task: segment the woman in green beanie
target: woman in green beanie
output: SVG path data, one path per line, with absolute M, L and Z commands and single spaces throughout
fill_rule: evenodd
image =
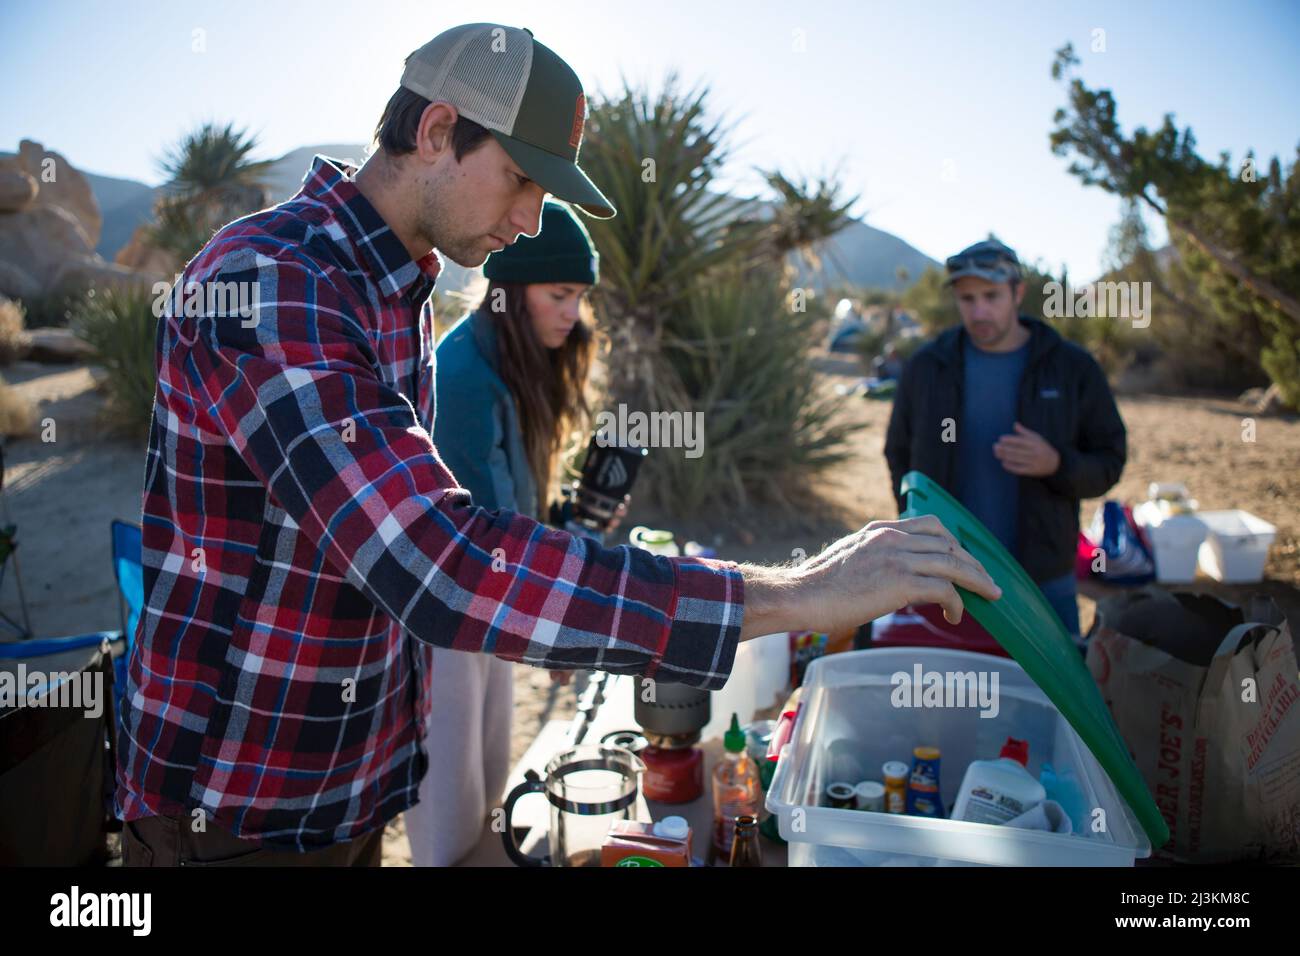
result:
M 586 427 L 589 414 L 585 393 L 594 345 L 594 329 L 587 297 L 598 278 L 598 256 L 584 227 L 565 204 L 549 201 L 544 205 L 540 232 L 491 255 L 482 267 L 490 285 L 480 305 L 444 335 L 436 349 L 436 405 L 434 443 L 445 464 L 478 506 L 516 511 L 545 522 L 558 460 L 569 438 Z M 413 863 L 418 866 L 449 866 L 465 856 L 477 842 L 485 818 L 498 801 L 508 776 L 513 698 L 511 663 L 491 656 L 429 647 L 434 701 L 425 740 L 430 767 L 420 786 L 419 803 L 405 813 Z

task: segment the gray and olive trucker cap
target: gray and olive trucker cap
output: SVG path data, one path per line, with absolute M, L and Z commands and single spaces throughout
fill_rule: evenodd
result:
M 946 285 L 950 285 L 958 279 L 967 276 L 976 276 L 995 283 L 1016 282 L 1022 278 L 1021 264 L 1015 251 L 996 239 L 988 239 L 976 243 L 948 258 L 945 265 L 947 273 Z
M 586 101 L 578 76 L 558 55 L 533 38 L 532 31 L 489 23 L 474 23 L 451 28 L 431 40 L 408 57 L 400 85 L 432 101 L 443 101 L 455 106 L 461 115 L 487 128 L 523 171 L 555 197 L 573 203 L 594 218 L 612 218 L 617 211 L 577 165 L 586 116 Z

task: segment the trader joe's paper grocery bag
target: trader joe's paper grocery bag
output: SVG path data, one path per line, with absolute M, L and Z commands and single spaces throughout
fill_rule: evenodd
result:
M 1101 601 L 1086 660 L 1107 704 L 1169 826 L 1172 838 L 1159 854 L 1187 862 L 1219 862 L 1241 859 L 1300 857 L 1300 688 L 1291 629 L 1270 602 L 1254 602 L 1243 611 L 1207 595 L 1171 594 L 1155 587 Z

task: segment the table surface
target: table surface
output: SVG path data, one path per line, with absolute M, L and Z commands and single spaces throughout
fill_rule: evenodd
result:
M 638 797 L 637 818 L 648 822 L 672 815 L 683 816 L 691 825 L 694 856 L 707 860 L 713 819 L 711 786 L 712 772 L 723 751 L 721 738 L 712 738 L 698 744 L 703 753 L 705 787 L 701 797 L 687 804 L 669 804 Z M 604 697 L 582 738 L 582 743 L 596 743 L 606 734 L 613 731 L 638 729 L 633 714 L 635 677 L 608 675 L 605 679 Z M 525 771 L 531 769 L 541 775 L 546 764 L 555 754 L 573 745 L 574 720 L 552 720 L 547 723 L 512 770 L 501 799 L 502 804 L 510 791 L 524 780 Z M 538 796 L 531 795 L 516 804 L 513 819 L 521 849 L 535 857 L 545 853 L 546 832 L 549 826 L 549 804 Z M 512 866 L 505 851 L 501 833 L 493 831 L 490 819 L 474 849 L 458 866 Z M 787 847 L 760 836 L 764 866 L 786 866 Z M 769 712 L 760 711 L 754 719 L 772 716 Z

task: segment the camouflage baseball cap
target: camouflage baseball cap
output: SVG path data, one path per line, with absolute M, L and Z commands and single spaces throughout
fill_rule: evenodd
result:
M 998 240 L 990 238 L 976 243 L 948 258 L 945 265 L 947 273 L 946 285 L 950 285 L 958 279 L 967 276 L 974 276 L 996 283 L 1018 282 L 1022 276 L 1021 264 L 1015 251 Z

